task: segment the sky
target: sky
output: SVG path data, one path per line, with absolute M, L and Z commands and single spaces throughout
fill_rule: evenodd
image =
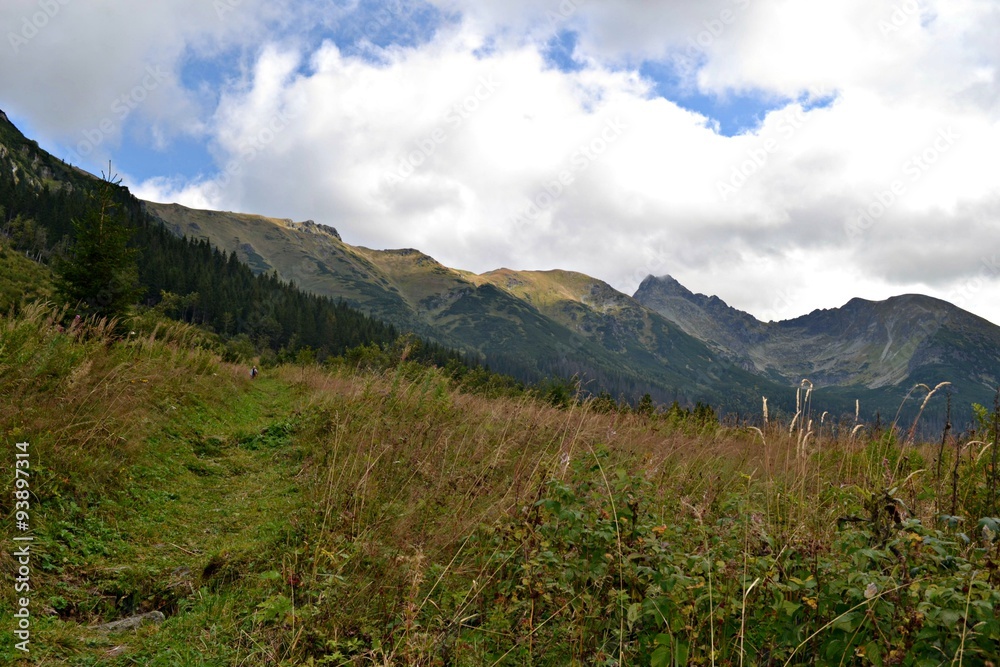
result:
M 5 0 L 0 8 L 0 108 L 29 136 L 64 160 L 99 174 L 109 161 L 136 195 L 149 200 L 319 222 L 336 228 L 347 243 L 375 248 L 416 247 L 451 267 L 481 272 L 499 268 L 580 270 L 631 295 L 646 275 L 671 275 L 694 292 L 713 294 L 765 321 L 787 319 L 859 297 L 876 300 L 910 292 L 935 295 L 1000 324 L 1000 81 L 1000 0 L 674 0 L 169 0 L 143 4 L 121 0 Z

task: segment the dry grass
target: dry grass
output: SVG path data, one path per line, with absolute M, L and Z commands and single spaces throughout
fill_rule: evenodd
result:
M 174 409 L 190 414 L 229 391 L 245 396 L 277 389 L 294 398 L 294 411 L 268 413 L 267 422 L 284 434 L 258 461 L 267 470 L 269 456 L 292 469 L 302 508 L 273 520 L 288 524 L 285 551 L 254 568 L 274 570 L 276 583 L 260 584 L 247 561 L 232 557 L 229 565 L 244 579 L 231 585 L 251 598 L 261 589 L 288 598 L 291 613 L 262 621 L 252 603 L 236 649 L 256 665 L 343 653 L 346 664 L 446 664 L 441 647 L 456 647 L 456 637 L 503 631 L 502 643 L 529 656 L 554 635 L 572 636 L 574 656 L 595 656 L 588 628 L 598 627 L 602 613 L 613 621 L 603 632 L 627 636 L 628 599 L 597 611 L 573 595 L 546 606 L 532 595 L 538 583 L 523 569 L 545 551 L 539 506 L 561 486 L 574 489 L 584 511 L 613 523 L 613 547 L 606 556 L 618 565 L 611 587 L 625 589 L 629 558 L 659 553 L 636 541 L 627 517 L 641 514 L 647 533 L 687 525 L 692 531 L 686 568 L 708 561 L 706 610 L 736 600 L 738 636 L 716 633 L 716 624 L 689 618 L 691 636 L 707 645 L 733 648 L 742 663 L 750 645 L 744 635 L 762 618 L 758 596 L 776 582 L 752 569 L 766 536 L 768 557 L 779 563 L 785 553 L 828 553 L 838 534 L 838 520 L 875 522 L 879 504 L 899 498 L 907 514 L 934 525 L 938 498 L 924 494 L 937 450 L 961 452 L 960 468 L 972 470 L 988 458 L 986 444 L 962 448 L 912 445 L 899 435 L 876 442 L 857 436 L 861 427 L 831 429 L 820 409 L 814 420 L 811 387 L 804 383 L 793 423 L 780 423 L 770 415 L 762 429 L 677 422 L 632 413 L 604 413 L 582 404 L 559 410 L 527 396 L 500 399 L 456 392 L 442 372 L 406 364 L 384 373 L 360 374 L 296 366 L 268 370 L 253 386 L 244 368 L 224 364 L 185 326 L 135 323 L 136 334 L 115 343 L 110 323 L 77 324 L 61 332 L 58 312 L 42 306 L 0 324 L 0 426 L 13 434 L 33 433 L 33 450 L 42 470 L 34 487 L 42 503 L 79 502 L 125 487 L 130 465 L 149 457 L 158 430 L 169 426 Z M 465 661 L 454 664 L 501 664 L 511 657 L 466 645 Z M 733 551 L 719 526 L 734 526 L 738 557 L 726 556 L 718 571 L 714 554 Z M 959 506 L 972 506 L 978 486 L 956 486 Z M 229 445 L 258 436 L 258 432 L 228 437 Z M 571 541 L 560 557 L 580 557 Z M 507 580 L 513 570 L 524 574 L 526 583 Z M 612 645 L 618 659 L 627 655 L 622 642 Z M 747 574 L 741 589 L 731 573 Z
M 0 384 L 3 394 L 0 404 L 0 427 L 15 438 L 31 433 L 33 453 L 44 474 L 38 475 L 32 489 L 42 498 L 64 496 L 82 500 L 93 494 L 100 496 L 119 487 L 124 470 L 145 450 L 151 422 L 163 421 L 171 406 L 191 393 L 188 384 L 206 376 L 229 376 L 231 382 L 239 382 L 235 368 L 221 363 L 211 352 L 192 345 L 196 332 L 181 324 L 147 332 L 138 331 L 120 340 L 115 333 L 118 324 L 104 320 L 67 320 L 66 311 L 47 304 L 26 305 L 19 317 L 0 319 Z
M 872 463 L 872 446 L 845 429 L 838 438 L 812 424 L 810 387 L 803 385 L 803 402 L 792 426 L 770 420 L 764 429 L 676 426 L 640 415 L 591 411 L 585 404 L 559 410 L 532 399 L 491 399 L 453 392 L 435 370 L 410 375 L 400 370 L 369 376 L 330 374 L 315 368 L 283 368 L 276 371 L 281 379 L 297 386 L 306 398 L 301 410 L 313 415 L 308 440 L 315 440 L 305 475 L 315 481 L 310 501 L 317 509 L 317 531 L 312 542 L 312 589 L 337 600 L 317 622 L 349 638 L 381 634 L 366 619 L 405 618 L 406 631 L 390 633 L 395 642 L 370 659 L 390 664 L 423 662 L 440 632 L 454 631 L 478 608 L 477 595 L 502 577 L 503 565 L 474 542 L 482 529 L 528 514 L 551 480 L 566 480 L 572 467 L 595 459 L 598 450 L 610 453 L 599 469 L 602 477 L 620 469 L 648 480 L 651 495 L 639 501 L 660 523 L 669 524 L 684 516 L 704 523 L 729 511 L 720 505 L 739 492 L 761 533 L 773 535 L 778 551 L 830 542 L 845 511 L 844 492 L 850 489 L 888 489 L 901 481 L 913 500 L 909 512 L 933 524 L 934 504 L 917 499 L 911 467 L 899 458 L 890 469 Z M 442 588 L 466 587 L 464 597 L 438 631 L 416 627 Z M 331 579 L 367 583 L 347 589 L 330 585 Z M 911 457 L 931 456 L 932 448 L 909 447 Z
M 541 480 L 564 477 L 569 464 L 603 447 L 610 448 L 613 464 L 644 476 L 662 496 L 711 497 L 719 487 L 749 477 L 758 489 L 793 491 L 808 505 L 832 479 L 842 486 L 874 484 L 890 486 L 908 471 L 897 459 L 894 471 L 875 466 L 863 455 L 872 445 L 856 437 L 857 428 L 834 438 L 830 432 L 810 427 L 811 387 L 803 386 L 804 400 L 790 427 L 771 421 L 764 429 L 711 426 L 699 429 L 679 427 L 632 413 L 605 413 L 589 410 L 585 404 L 559 410 L 527 397 L 495 399 L 451 392 L 445 379 L 431 370 L 417 379 L 401 377 L 398 372 L 362 377 L 326 373 L 319 368 L 279 368 L 279 377 L 302 388 L 308 397 L 302 409 L 323 412 L 329 436 L 318 468 L 327 470 L 325 506 L 335 494 L 348 490 L 351 499 L 352 533 L 363 531 L 357 516 L 364 514 L 371 492 L 384 492 L 386 483 L 396 488 L 394 499 L 406 507 L 421 503 L 420 498 L 463 491 L 457 514 L 465 524 L 449 525 L 440 537 L 445 540 L 493 516 L 509 512 L 537 493 Z M 393 519 L 399 535 L 406 535 L 418 527 L 423 540 L 436 533 L 408 512 Z M 933 446 L 908 446 L 914 458 L 933 458 Z M 348 447 L 347 437 L 361 434 L 361 442 Z M 925 518 L 930 517 L 933 507 L 916 508 Z M 479 498 L 489 498 L 488 507 L 476 504 Z

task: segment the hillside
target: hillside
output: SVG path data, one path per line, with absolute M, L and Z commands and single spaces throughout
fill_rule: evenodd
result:
M 337 298 L 402 328 L 415 331 L 442 344 L 483 355 L 491 367 L 532 381 L 548 375 L 583 377 L 586 391 L 605 391 L 634 401 L 647 391 L 662 403 L 707 401 L 728 410 L 747 410 L 756 405 L 762 392 L 788 404 L 791 391 L 721 362 L 701 343 L 608 285 L 585 276 L 559 272 L 548 273 L 546 292 L 515 288 L 503 271 L 480 276 L 446 267 L 418 250 L 375 250 L 347 245 L 333 229 L 309 221 L 301 223 L 241 214 L 198 211 L 179 206 L 146 202 L 146 210 L 179 235 L 208 238 L 215 246 L 234 253 L 258 271 L 276 271 L 278 275 L 318 294 Z M 537 286 L 543 274 L 527 274 Z
M 349 364 L 288 366 L 267 371 L 256 380 L 205 349 L 200 332 L 184 324 L 137 320 L 133 337 L 117 341 L 91 322 L 61 331 L 51 310 L 29 306 L 16 318 L 0 316 L 0 429 L 24 446 L 30 479 L 30 641 L 24 656 L 10 622 L 0 625 L 0 662 L 55 665 L 421 665 L 710 664 L 840 665 L 846 656 L 983 664 L 1000 649 L 1000 580 L 991 564 L 997 556 L 997 516 L 980 444 L 954 465 L 965 440 L 950 439 L 939 464 L 937 446 L 909 446 L 904 457 L 892 434 L 819 429 L 805 450 L 783 422 L 758 432 L 665 417 L 596 412 L 580 405 L 561 411 L 527 397 L 488 399 L 459 392 L 441 370 L 404 363 L 385 373 L 356 372 Z M 11 620 L 22 608 L 12 585 L 0 592 L 0 617 Z M 9 577 L 19 568 L 7 541 L 0 559 Z M 0 512 L 12 522 L 14 495 L 0 495 Z M 108 625 L 145 617 L 137 630 Z
M 214 246 L 234 254 L 256 274 L 276 271 L 283 279 L 293 281 L 302 289 L 321 295 L 341 297 L 384 319 L 386 314 L 395 314 L 394 321 L 402 325 L 420 326 L 410 315 L 408 305 L 374 265 L 345 245 L 336 230 L 310 221 L 298 224 L 288 220 L 268 218 L 261 216 L 189 209 L 176 204 L 166 205 L 144 202 L 144 208 L 176 235 L 197 239 L 207 239 Z M 257 248 L 266 252 L 267 258 L 261 255 Z M 335 279 L 336 289 L 329 287 Z
M 133 231 L 131 243 L 137 252 L 139 281 L 142 289 L 138 304 L 215 332 L 226 344 L 229 358 L 246 360 L 261 353 L 266 362 L 302 355 L 320 360 L 362 347 L 388 349 L 400 340 L 400 332 L 392 326 L 333 299 L 306 292 L 270 274 L 255 272 L 236 256 L 223 253 L 203 238 L 182 239 L 145 214 L 142 204 L 124 188 L 112 184 L 113 205 Z M 25 137 L 3 116 L 0 120 L 0 246 L 33 259 L 18 270 L 37 277 L 45 271 L 37 265 L 55 265 L 71 243 L 75 233 L 72 221 L 82 219 L 94 204 L 93 195 L 102 182 L 96 177 L 68 166 Z M 426 340 L 409 340 L 412 356 L 426 362 L 475 368 L 479 362 Z M 48 281 L 40 278 L 20 296 L 53 294 Z M 12 291 L 10 305 L 16 305 L 19 293 Z M 97 301 L 102 295 L 94 294 L 90 300 Z

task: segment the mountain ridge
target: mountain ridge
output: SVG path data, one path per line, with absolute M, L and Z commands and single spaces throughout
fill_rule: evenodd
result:
M 987 401 L 986 391 L 969 391 L 970 377 L 980 377 L 976 384 L 984 389 L 1000 379 L 1000 358 L 986 352 L 986 372 L 976 373 L 972 360 L 949 347 L 959 338 L 963 347 L 970 346 L 969 332 L 980 331 L 981 351 L 1000 341 L 1000 330 L 986 320 L 933 297 L 908 293 L 877 302 L 856 296 L 839 308 L 819 309 L 793 319 L 764 323 L 715 296 L 696 294 L 670 276 L 645 278 L 632 297 L 595 278 L 567 270 L 521 271 L 504 267 L 480 274 L 449 268 L 417 249 L 379 250 L 350 246 L 338 238 L 344 252 L 367 259 L 383 277 L 377 280 L 395 290 L 425 327 L 461 349 L 492 350 L 514 345 L 518 335 L 530 343 L 536 335 L 574 337 L 577 352 L 605 358 L 604 368 L 619 362 L 628 372 L 662 366 L 680 372 L 665 384 L 660 379 L 661 396 L 700 397 L 699 391 L 680 391 L 671 383 L 687 383 L 717 397 L 725 390 L 707 369 L 732 366 L 742 384 L 773 393 L 795 386 L 806 377 L 818 387 L 875 396 L 880 408 L 887 410 L 899 402 L 917 379 L 935 384 L 947 379 L 956 362 L 962 369 L 956 385 L 979 402 Z M 489 343 L 472 332 L 476 327 L 457 323 L 474 313 L 451 306 L 489 284 L 501 292 L 489 299 L 512 298 L 534 318 L 533 334 L 513 322 L 514 329 Z M 378 315 L 399 319 L 389 308 Z M 929 377 L 934 369 L 941 371 L 942 377 Z M 560 345 L 544 352 L 559 354 Z M 338 295 L 350 299 L 346 290 Z M 594 354 L 593 343 L 602 350 Z M 691 338 L 705 347 L 692 345 Z
M 735 362 L 754 369 L 758 373 L 790 379 L 800 375 L 819 384 L 862 387 L 873 390 L 919 382 L 953 381 L 956 389 L 973 387 L 979 383 L 994 392 L 1000 381 L 1000 329 L 987 320 L 943 300 L 920 294 L 904 294 L 877 301 L 855 297 L 839 308 L 822 309 L 788 320 L 764 323 L 717 300 L 692 293 L 670 276 L 659 278 L 649 276 L 636 292 L 634 298 L 679 324 L 689 334 L 707 343 Z M 971 391 L 980 402 L 990 398 L 981 392 Z M 942 377 L 931 377 L 931 368 L 942 372 Z M 957 350 L 976 350 L 971 355 Z
M 208 236 L 215 245 L 249 260 L 245 244 L 267 260 L 261 270 L 277 269 L 279 276 L 318 293 L 342 299 L 398 326 L 414 328 L 420 334 L 463 351 L 483 354 L 490 358 L 515 358 L 530 364 L 542 375 L 550 372 L 575 376 L 634 401 L 645 392 L 662 401 L 694 402 L 700 400 L 743 405 L 758 401 L 758 390 L 790 395 L 789 390 L 736 369 L 726 369 L 709 349 L 674 325 L 604 282 L 583 274 L 565 271 L 525 272 L 502 269 L 480 274 L 450 268 L 416 249 L 373 250 L 326 237 L 322 243 L 295 231 L 298 224 L 240 214 L 207 215 L 192 209 L 148 202 L 146 209 L 177 233 L 206 232 L 205 220 L 214 225 Z M 337 271 L 317 272 L 316 257 L 328 263 L 333 256 L 340 260 Z M 727 389 L 718 374 L 737 373 L 740 387 Z M 288 247 L 285 234 L 297 233 L 300 246 Z M 367 286 L 367 293 L 356 288 L 354 277 Z M 236 237 L 232 230 L 238 228 L 243 236 Z M 253 238 L 245 236 L 253 228 Z
M 347 244 L 335 227 L 309 220 L 301 222 L 250 214 L 192 209 L 178 204 L 142 202 L 145 211 L 175 235 L 202 239 L 237 258 L 257 274 L 272 273 L 306 291 L 341 300 L 391 324 L 465 353 L 485 356 L 503 372 L 510 371 L 526 379 L 578 375 L 587 389 L 602 390 L 633 401 L 646 392 L 660 402 L 677 401 L 688 404 L 701 400 L 736 411 L 759 410 L 761 395 L 769 396 L 772 406 L 793 405 L 794 387 L 807 377 L 832 401 L 830 409 L 843 410 L 860 395 L 876 410 L 894 411 L 913 384 L 951 381 L 963 400 L 991 403 L 991 393 L 1000 380 L 1000 327 L 944 301 L 919 294 L 903 294 L 880 302 L 855 297 L 839 308 L 819 309 L 795 319 L 764 323 L 717 297 L 694 293 L 671 276 L 648 276 L 631 296 L 594 277 L 566 270 L 524 271 L 502 268 L 480 274 L 448 267 L 416 248 L 378 250 Z M 69 187 L 93 176 L 46 154 L 7 121 L 0 119 L 0 150 L 11 153 L 14 172 L 56 189 Z

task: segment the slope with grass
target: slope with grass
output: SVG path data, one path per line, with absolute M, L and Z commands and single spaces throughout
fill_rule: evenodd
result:
M 411 329 L 417 322 L 406 303 L 377 267 L 342 242 L 335 229 L 308 221 L 301 223 L 252 215 L 191 209 L 176 204 L 168 205 L 144 202 L 144 208 L 175 234 L 195 239 L 208 239 L 213 246 L 234 254 L 257 274 L 275 271 L 283 278 L 310 292 L 344 299 L 386 320 L 392 320 Z M 336 280 L 336 289 L 331 289 L 330 280 Z
M 17 319 L 0 321 L 0 391 L 3 397 L 0 422 L 8 454 L 16 442 L 29 442 L 32 544 L 30 609 L 34 623 L 29 655 L 16 652 L 10 624 L 0 629 L 5 664 L 25 656 L 41 664 L 107 664 L 123 653 L 123 643 L 139 647 L 120 658 L 126 664 L 205 664 L 195 638 L 218 631 L 214 624 L 254 601 L 239 593 L 204 596 L 207 591 L 234 574 L 230 554 L 250 554 L 270 564 L 286 550 L 289 528 L 285 520 L 301 507 L 293 477 L 298 468 L 292 454 L 274 449 L 288 440 L 281 428 L 292 412 L 293 392 L 269 379 L 250 385 L 243 368 L 228 366 L 199 346 L 201 334 L 182 325 L 162 325 L 124 342 L 112 343 L 108 325 L 89 322 L 61 331 L 53 311 L 29 305 Z M 129 637 L 112 638 L 90 626 L 154 608 L 179 622 L 183 640 L 149 635 L 157 628 L 147 628 Z M 228 664 L 239 652 L 219 645 L 210 652 L 215 664 Z M 9 586 L 2 601 L 8 620 L 13 610 Z M 5 493 L 2 508 L 5 518 L 12 516 L 11 495 Z M 13 561 L 5 551 L 4 571 Z
M 688 389 L 680 393 L 691 400 L 704 399 L 732 410 L 756 405 L 761 395 L 769 395 L 778 405 L 791 395 L 785 386 L 754 375 L 725 360 L 665 318 L 603 282 L 580 273 L 559 270 L 547 271 L 514 271 L 502 269 L 481 275 L 478 279 L 495 285 L 533 306 L 548 318 L 622 358 L 622 365 L 632 367 L 638 375 L 653 378 L 663 386 Z
M 12 248 L 0 237 L 0 313 L 7 313 L 25 301 L 45 300 L 51 298 L 54 290 L 53 279 L 50 271 Z
M 245 368 L 224 364 L 198 330 L 145 317 L 129 324 L 136 334 L 117 341 L 106 324 L 90 322 L 61 331 L 51 309 L 28 305 L 17 317 L 0 319 L 0 426 L 10 462 L 15 441 L 31 443 L 32 653 L 17 654 L 10 623 L 0 625 L 0 661 L 54 665 L 520 665 L 611 664 L 699 665 L 982 664 L 1000 651 L 1000 554 L 997 481 L 985 444 L 952 437 L 939 446 L 900 446 L 895 431 L 837 430 L 822 422 L 809 438 L 774 421 L 764 431 L 722 428 L 682 418 L 597 412 L 582 404 L 560 411 L 527 397 L 490 399 L 459 392 L 443 372 L 403 361 L 385 373 L 358 373 L 346 366 L 282 366 L 251 382 Z M 100 631 L 95 625 L 152 610 L 164 612 L 165 622 L 126 632 Z M 0 617 L 10 620 L 15 605 L 12 585 L 0 592 Z M 16 564 L 5 541 L 1 563 L 9 581 Z M 0 512 L 11 526 L 12 494 L 3 493 Z M 928 415 L 944 410 L 940 394 L 928 405 Z M 980 439 L 996 440 L 988 424 Z

